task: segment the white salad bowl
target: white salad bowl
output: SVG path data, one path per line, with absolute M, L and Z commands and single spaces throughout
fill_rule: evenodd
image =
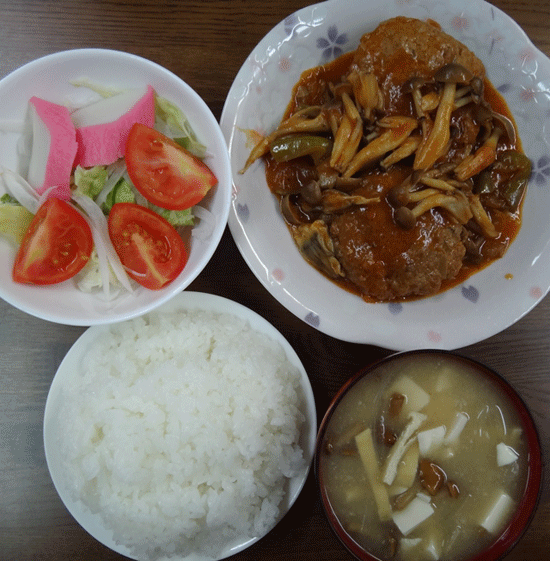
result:
M 45 320 L 63 324 L 84 326 L 111 323 L 129 319 L 153 310 L 186 288 L 201 272 L 212 256 L 221 238 L 227 223 L 231 193 L 231 172 L 226 142 L 216 119 L 206 104 L 194 90 L 179 77 L 154 62 L 129 53 L 102 49 L 79 49 L 55 53 L 26 64 L 0 80 L 0 165 L 17 172 L 19 159 L 18 150 L 29 100 L 33 95 L 74 109 L 101 97 L 93 89 L 71 84 L 76 81 L 87 82 L 118 90 L 141 87 L 150 84 L 157 94 L 169 100 L 183 111 L 199 141 L 207 146 L 205 161 L 217 177 L 218 183 L 199 204 L 207 211 L 200 213 L 201 219 L 197 220 L 188 242 L 189 259 L 183 271 L 169 284 L 159 290 L 149 290 L 140 286 L 131 292 L 122 291 L 114 297 L 104 298 L 102 292 L 81 292 L 73 278 L 55 285 L 39 286 L 15 283 L 12 279 L 12 268 L 17 249 L 0 235 L 0 297 L 22 311 Z M 0 196 L 5 191 L 0 186 Z

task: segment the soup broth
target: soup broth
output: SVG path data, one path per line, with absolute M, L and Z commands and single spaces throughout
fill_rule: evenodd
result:
M 428 357 L 421 354 L 382 366 L 356 383 L 343 398 L 329 420 L 324 438 L 325 444 L 319 463 L 328 502 L 346 532 L 365 550 L 383 560 L 409 561 L 465 559 L 491 544 L 509 523 L 525 488 L 527 477 L 527 453 L 521 421 L 505 395 L 467 364 L 443 357 Z

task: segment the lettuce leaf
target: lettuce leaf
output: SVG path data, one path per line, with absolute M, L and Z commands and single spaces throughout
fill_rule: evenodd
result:
M 179 210 L 171 210 L 165 209 L 149 203 L 148 206 L 150 209 L 154 211 L 170 223 L 173 227 L 188 226 L 192 226 L 194 223 L 194 217 L 191 209 Z
M 81 271 L 77 274 L 75 279 L 78 287 L 81 291 L 88 293 L 92 292 L 95 289 L 103 288 L 103 281 L 101 272 L 100 261 L 95 246 L 90 257 L 90 258 Z M 122 287 L 120 283 L 113 271 L 111 266 L 108 264 L 108 273 L 109 285 L 118 288 Z
M 75 186 L 74 194 L 81 194 L 93 199 L 97 197 L 104 187 L 108 176 L 108 170 L 103 166 L 95 166 L 91 168 L 84 168 L 80 166 L 77 166 L 74 172 L 73 182 Z
M 9 195 L 4 195 L 0 200 L 0 235 L 6 238 L 14 245 L 19 246 L 32 220 L 34 215 L 25 208 L 19 204 Z
M 199 158 L 204 158 L 206 151 L 206 146 L 199 142 L 197 137 L 185 115 L 176 105 L 161 96 L 155 95 L 155 114 L 157 118 L 157 126 L 159 131 L 174 139 L 174 141 L 182 146 Z M 163 122 L 165 126 L 163 128 L 158 122 L 159 120 Z
M 132 203 L 136 202 L 133 186 L 122 177 L 121 177 L 110 192 L 107 195 L 105 202 L 101 205 L 102 211 L 106 214 L 108 214 L 115 203 L 126 202 Z

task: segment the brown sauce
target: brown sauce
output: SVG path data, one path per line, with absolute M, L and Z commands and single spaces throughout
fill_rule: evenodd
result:
M 385 199 L 386 192 L 393 186 L 401 182 L 411 171 L 411 167 L 397 165 L 384 172 L 377 168 L 368 170 L 369 178 L 365 196 L 380 193 L 381 203 L 354 210 L 354 217 L 357 221 L 357 229 L 368 228 L 369 232 L 377 232 L 370 240 L 370 248 L 373 254 L 373 270 L 380 274 L 386 274 L 389 264 L 396 260 L 411 243 L 426 236 L 431 224 L 441 225 L 454 224 L 453 219 L 440 209 L 431 209 L 412 230 L 407 231 L 395 225 L 392 208 Z M 503 255 L 521 227 L 521 205 L 516 213 L 492 210 L 487 211 L 498 232 L 498 237 L 485 239 L 480 250 L 481 259 L 474 263 L 464 262 L 458 274 L 451 279 L 444 279 L 437 293 L 443 292 L 459 284 Z M 285 118 L 293 114 L 304 105 L 321 105 L 327 101 L 327 84 L 340 82 L 354 64 L 354 52 L 345 55 L 328 64 L 304 72 L 294 88 L 291 100 L 286 110 Z M 277 163 L 269 154 L 265 156 L 267 185 L 280 200 L 283 192 L 296 192 L 315 176 L 316 170 L 311 159 L 305 158 Z M 386 105 L 384 111 L 385 115 L 397 115 L 414 116 L 414 107 L 410 96 L 403 93 L 400 86 L 390 83 L 401 84 L 406 77 L 406 65 L 402 56 L 385 62 L 387 74 Z M 495 111 L 514 121 L 504 99 L 488 80 L 484 78 L 484 97 Z M 370 297 L 353 282 L 346 278 L 333 281 L 341 287 L 362 297 L 367 301 L 380 301 Z M 499 142 L 498 151 L 512 149 L 522 151 L 519 139 L 513 143 L 507 139 Z M 425 295 L 415 295 L 395 298 L 397 300 L 413 300 Z M 453 117 L 455 122 L 460 112 L 456 111 Z M 295 226 L 288 224 L 292 234 Z M 359 230 L 357 239 L 362 239 Z

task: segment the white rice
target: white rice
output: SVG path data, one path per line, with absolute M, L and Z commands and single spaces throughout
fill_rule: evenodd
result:
M 303 454 L 298 442 L 303 417 L 301 411 L 300 372 L 288 360 L 280 344 L 251 329 L 243 320 L 229 315 L 195 311 L 150 315 L 111 326 L 84 358 L 81 369 L 63 395 L 61 446 L 66 474 L 74 499 L 80 499 L 94 512 L 100 513 L 107 528 L 113 529 L 115 539 L 141 558 L 181 558 L 194 553 L 215 557 L 236 536 L 262 536 L 275 525 L 287 480 L 303 469 Z

